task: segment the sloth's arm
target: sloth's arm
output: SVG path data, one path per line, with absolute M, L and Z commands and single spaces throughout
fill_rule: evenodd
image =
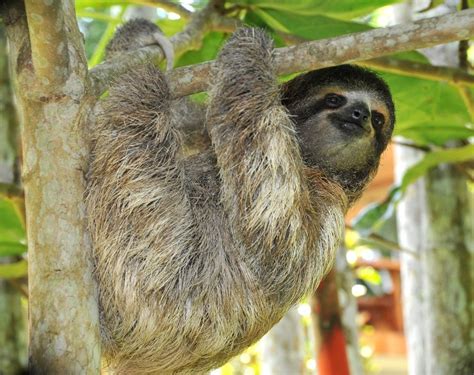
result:
M 219 55 L 211 81 L 212 87 L 208 112 L 207 125 L 215 150 L 222 180 L 221 199 L 236 233 L 250 251 L 263 257 L 267 254 L 273 257 L 279 253 L 298 251 L 308 247 L 309 235 L 316 231 L 308 229 L 308 225 L 315 225 L 314 214 L 303 172 L 303 166 L 293 126 L 285 108 L 281 104 L 279 91 L 272 63 L 272 42 L 263 31 L 254 29 L 240 29 L 232 36 Z

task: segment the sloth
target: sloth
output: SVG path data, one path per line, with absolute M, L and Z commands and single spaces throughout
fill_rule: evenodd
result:
M 299 300 L 314 289 L 330 267 L 342 235 L 345 213 L 374 175 L 381 155 L 391 136 L 395 120 L 394 107 L 389 88 L 377 75 L 359 67 L 346 65 L 305 73 L 282 85 L 278 84 L 272 59 L 273 43 L 263 30 L 243 28 L 233 34 L 219 53 L 210 78 L 209 100 L 204 115 L 195 117 L 210 139 L 208 147 L 193 153 L 185 153 L 183 122 L 187 123 L 185 101 L 172 98 L 164 74 L 150 63 L 134 68 L 116 80 L 103 104 L 102 114 L 94 131 L 86 201 L 98 286 L 104 354 L 111 368 L 124 374 L 199 374 L 220 366 L 263 336 Z

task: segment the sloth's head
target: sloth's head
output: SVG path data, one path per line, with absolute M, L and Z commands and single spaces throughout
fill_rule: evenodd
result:
M 282 86 L 282 102 L 293 117 L 304 162 L 310 167 L 319 169 L 339 183 L 345 190 L 351 201 L 357 198 L 363 188 L 374 174 L 378 166 L 381 153 L 385 150 L 392 134 L 395 120 L 394 104 L 387 84 L 374 73 L 356 66 L 348 65 L 341 66 L 313 71 L 299 76 Z

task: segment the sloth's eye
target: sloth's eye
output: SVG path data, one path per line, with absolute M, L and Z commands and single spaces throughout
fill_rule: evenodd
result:
M 381 113 L 377 112 L 374 111 L 372 114 L 372 125 L 376 127 L 381 127 L 385 122 L 385 118 Z
M 346 103 L 346 101 L 345 97 L 340 95 L 331 93 L 332 94 L 327 94 L 325 97 L 325 102 L 328 108 L 336 108 L 340 107 Z

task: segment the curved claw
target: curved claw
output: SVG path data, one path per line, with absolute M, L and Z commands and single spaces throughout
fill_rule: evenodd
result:
M 159 45 L 163 52 L 167 63 L 166 68 L 167 72 L 173 69 L 174 61 L 174 48 L 172 44 L 169 40 L 169 39 L 159 32 L 155 32 L 154 34 L 153 32 L 153 37 L 157 44 Z

